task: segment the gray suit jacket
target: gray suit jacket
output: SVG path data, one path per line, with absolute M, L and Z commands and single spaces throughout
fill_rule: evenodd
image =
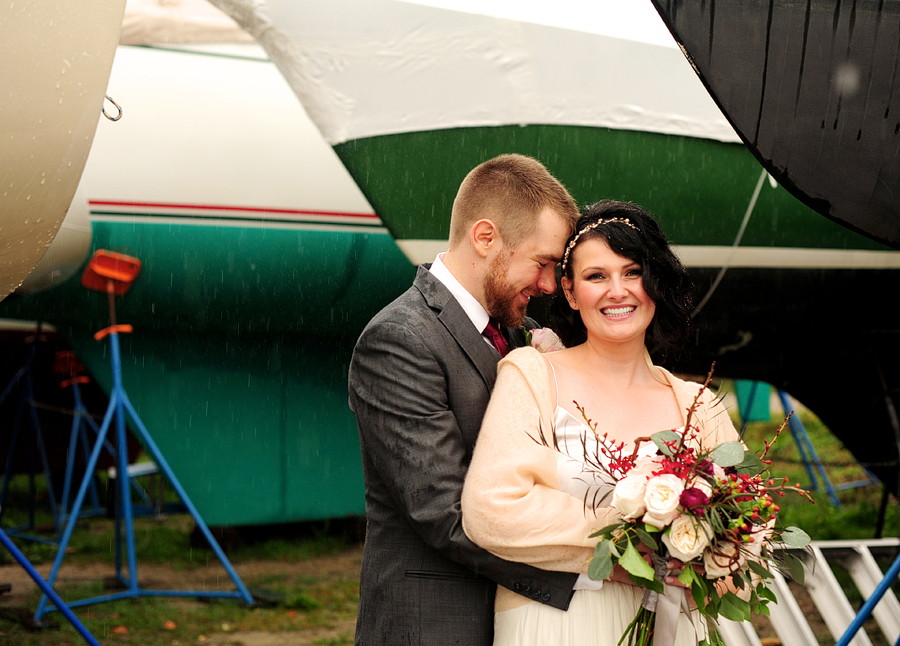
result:
M 362 565 L 356 645 L 433 645 L 443 644 L 490 645 L 493 639 L 493 602 L 496 583 L 558 608 L 567 609 L 577 575 L 544 571 L 500 559 L 475 546 L 462 531 L 460 503 L 462 486 L 494 382 L 499 354 L 489 346 L 451 293 L 422 265 L 412 287 L 373 318 L 357 342 L 349 370 L 350 406 L 358 420 L 366 493 L 367 531 Z M 511 348 L 525 343 L 523 333 L 510 330 Z

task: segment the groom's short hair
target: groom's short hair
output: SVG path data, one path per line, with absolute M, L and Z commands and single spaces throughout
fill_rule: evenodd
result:
M 496 223 L 505 246 L 511 250 L 515 249 L 522 241 L 536 232 L 540 214 L 547 206 L 574 227 L 580 215 L 573 199 L 564 186 L 538 160 L 519 154 L 504 154 L 482 163 L 469 172 L 462 182 L 452 207 L 450 231 L 450 248 L 462 243 L 472 225 L 480 219 L 489 219 Z

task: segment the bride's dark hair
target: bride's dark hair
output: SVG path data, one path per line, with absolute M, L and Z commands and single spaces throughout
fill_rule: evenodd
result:
M 614 252 L 641 265 L 643 288 L 656 306 L 655 314 L 647 330 L 646 343 L 649 350 L 665 358 L 680 350 L 689 333 L 692 302 L 692 285 L 688 273 L 670 247 L 664 234 L 654 219 L 640 207 L 632 203 L 604 200 L 586 207 L 566 245 L 567 253 L 563 261 L 563 274 L 572 281 L 573 273 L 573 257 L 582 242 L 602 237 Z M 570 307 L 559 284 L 550 306 L 551 326 L 568 348 L 586 341 L 586 329 L 578 312 Z M 593 226 L 599 220 L 620 219 Z M 621 221 L 627 219 L 630 224 Z

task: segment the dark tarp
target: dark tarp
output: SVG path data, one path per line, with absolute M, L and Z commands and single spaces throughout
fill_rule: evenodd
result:
M 900 248 L 900 68 L 900 0 L 651 0 L 707 88 L 747 146 L 775 179 L 811 208 L 841 224 L 895 248 Z

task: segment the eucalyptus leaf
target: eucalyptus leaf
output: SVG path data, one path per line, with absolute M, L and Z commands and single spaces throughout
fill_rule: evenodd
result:
M 598 542 L 594 549 L 594 554 L 593 558 L 600 558 L 609 557 L 610 553 L 610 549 L 611 543 L 608 541 L 602 540 Z
M 610 553 L 613 557 L 618 558 L 622 555 L 621 554 L 618 548 L 616 543 L 609 541 L 609 547 Z
M 732 592 L 728 591 L 721 599 L 721 603 L 718 610 L 721 615 L 733 621 L 749 621 L 751 617 L 750 612 L 750 607 L 748 602 L 738 597 Z
M 608 579 L 613 571 L 613 562 L 608 552 L 602 556 L 592 558 L 589 564 L 588 571 L 589 578 L 600 581 Z
M 742 462 L 734 466 L 737 472 L 752 476 L 757 475 L 765 471 L 767 467 L 755 452 L 749 450 L 745 450 Z
M 799 528 L 792 525 L 784 530 L 781 535 L 781 540 L 786 544 L 792 547 L 804 547 L 808 545 L 811 539 L 808 534 Z
M 619 560 L 619 564 L 631 574 L 642 579 L 654 580 L 654 570 L 641 556 L 632 543 L 628 543 L 624 553 Z
M 805 578 L 805 572 L 802 561 L 797 557 L 789 553 L 785 552 L 783 556 L 784 562 L 792 579 L 799 584 L 803 585 Z
M 611 535 L 613 531 L 622 527 L 625 524 L 620 522 L 608 525 L 599 530 L 594 531 L 589 537 L 595 537 L 603 535 Z
M 651 437 L 652 440 L 663 454 L 669 457 L 673 456 L 673 451 L 666 443 L 681 443 L 681 436 L 677 433 L 670 430 L 655 433 Z
M 641 542 L 648 547 L 655 551 L 658 549 L 658 545 L 656 541 L 647 532 L 642 530 L 638 528 L 635 528 L 636 533 Z
M 747 563 L 748 567 L 755 573 L 763 579 L 768 579 L 774 577 L 768 569 L 758 562 L 753 560 L 748 560 Z
M 742 443 L 735 441 L 730 442 L 725 442 L 717 446 L 712 452 L 711 457 L 713 462 L 723 468 L 738 465 L 744 460 L 744 449 Z

